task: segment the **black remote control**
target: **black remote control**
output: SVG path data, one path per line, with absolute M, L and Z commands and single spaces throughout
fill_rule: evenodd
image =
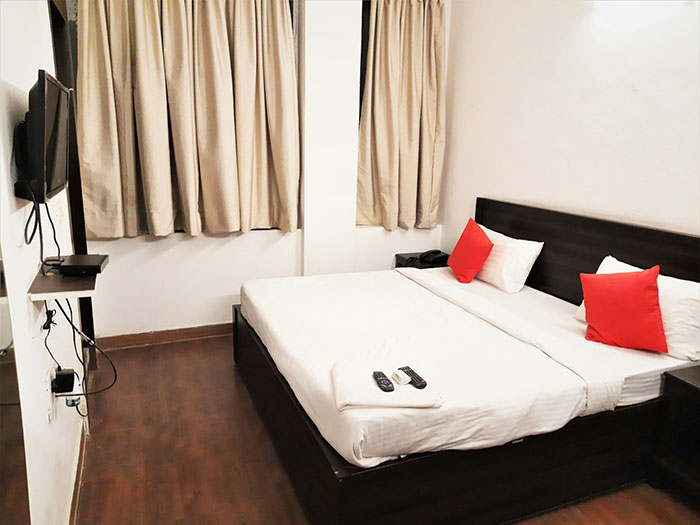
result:
M 418 389 L 424 389 L 427 385 L 426 381 L 421 377 L 409 366 L 401 367 L 399 369 L 408 375 L 411 379 L 411 383 L 414 387 Z
M 375 381 L 381 390 L 385 392 L 390 392 L 394 391 L 394 387 L 393 383 L 389 380 L 383 372 L 379 371 L 374 371 L 373 376 Z

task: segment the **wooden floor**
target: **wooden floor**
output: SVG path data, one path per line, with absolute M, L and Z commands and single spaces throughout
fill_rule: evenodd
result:
M 110 353 L 119 370 L 119 381 L 113 389 L 91 399 L 91 426 L 79 503 L 78 522 L 85 525 L 100 524 L 305 524 L 306 520 L 291 486 L 245 388 L 233 368 L 230 337 L 213 338 L 117 350 Z M 668 495 L 645 484 L 640 484 L 528 520 L 527 525 L 580 524 L 700 524 L 700 513 Z M 102 366 L 95 375 L 97 382 L 109 380 L 109 367 Z
M 20 410 L 16 371 L 14 357 L 11 351 L 4 356 L 0 358 L 0 402 L 4 406 L 0 406 L 0 525 L 20 525 L 29 523 L 29 507 L 25 456 L 22 423 Z

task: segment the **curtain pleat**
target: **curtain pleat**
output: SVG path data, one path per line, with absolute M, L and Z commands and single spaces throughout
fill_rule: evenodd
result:
M 110 44 L 107 26 L 107 10 L 103 2 L 79 2 L 78 31 L 83 35 L 91 32 L 91 38 L 83 39 L 78 50 L 80 67 L 78 71 L 79 99 L 77 114 L 79 132 L 77 136 L 81 163 L 81 173 L 87 234 L 92 237 L 119 237 L 125 235 L 125 226 L 120 167 L 120 150 L 117 123 L 117 111 L 110 54 Z
M 420 152 L 419 186 L 416 228 L 433 228 L 437 225 L 445 146 L 445 81 L 445 49 L 444 6 L 442 1 L 427 1 L 425 5 L 423 49 L 423 59 L 424 67 L 422 97 Z
M 147 211 L 147 222 L 150 233 L 158 236 L 167 235 L 173 232 L 175 216 L 172 195 L 173 191 L 170 158 L 168 115 L 160 10 L 160 2 L 150 1 L 130 2 L 129 8 L 132 43 L 132 61 L 134 112 L 144 199 Z
M 260 26 L 259 2 L 248 2 L 235 1 L 229 2 L 232 15 L 228 17 L 230 22 L 229 31 L 232 44 L 232 62 L 234 71 L 235 105 L 237 121 L 236 143 L 239 151 L 239 182 L 241 203 L 241 231 L 249 231 L 255 222 L 265 227 L 272 223 L 269 213 L 270 204 L 267 199 L 260 203 L 261 195 L 266 195 L 269 182 L 267 127 L 265 120 L 265 106 L 262 68 L 259 64 L 261 42 L 258 37 Z M 260 204 L 259 210 L 255 205 Z
M 200 156 L 200 175 L 204 221 L 209 231 L 216 233 L 240 230 L 240 224 L 237 161 L 235 134 L 233 83 L 224 2 L 195 2 L 195 99 L 198 145 Z
M 129 30 L 129 3 L 111 0 L 107 4 L 111 66 L 114 90 L 120 168 L 124 232 L 128 236 L 134 236 L 146 230 L 145 217 L 140 211 L 143 207 L 132 204 L 143 200 L 139 174 L 140 170 L 136 156 L 137 149 L 134 116 L 131 58 L 131 46 Z
M 420 129 L 422 102 L 423 56 L 415 50 L 423 48 L 423 6 L 421 1 L 403 1 L 400 50 L 401 54 L 401 65 L 399 81 L 400 98 L 398 111 L 399 129 L 399 178 L 398 185 L 399 197 L 398 226 L 408 229 L 415 225 L 418 184 L 420 140 Z
M 152 1 L 96 0 L 79 2 L 79 114 L 78 131 L 88 233 L 91 238 L 170 234 L 177 226 L 192 234 L 229 232 L 274 227 L 290 231 L 297 228 L 300 168 L 299 123 L 294 39 L 288 2 L 281 0 L 168 0 Z
M 401 2 L 383 2 L 372 1 L 370 13 L 370 29 L 365 87 L 360 123 L 358 175 L 357 224 L 382 224 L 388 229 L 396 229 L 398 219 L 398 187 L 399 175 L 398 118 L 399 96 L 398 81 L 401 57 L 396 52 L 400 47 L 400 24 Z
M 275 205 L 268 213 L 283 230 L 293 230 L 297 229 L 299 182 L 299 177 L 289 176 L 300 171 L 299 120 L 294 36 L 291 24 L 278 22 L 282 20 L 292 20 L 288 1 L 277 2 L 263 1 L 261 5 L 262 19 L 261 51 L 264 58 L 262 62 L 271 165 L 270 192 L 275 198 L 270 200 Z
M 388 230 L 403 228 L 431 228 L 437 225 L 440 184 L 444 146 L 444 58 L 444 0 L 373 0 L 370 13 L 370 29 L 365 87 L 360 123 L 359 143 L 357 214 L 357 225 L 382 225 Z
M 162 0 L 163 45 L 167 96 L 171 130 L 174 167 L 177 182 L 180 208 L 179 222 L 184 230 L 192 234 L 201 233 L 202 226 L 199 211 L 199 166 L 195 107 L 194 62 L 194 8 L 192 0 Z

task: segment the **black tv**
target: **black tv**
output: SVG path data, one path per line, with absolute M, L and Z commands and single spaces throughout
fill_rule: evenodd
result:
M 38 79 L 29 92 L 29 109 L 25 116 L 25 120 L 16 127 L 15 143 L 18 172 L 18 179 L 15 185 L 15 193 L 17 197 L 41 203 L 45 202 L 64 188 L 67 184 L 70 98 L 70 90 L 64 86 L 44 70 L 39 70 Z

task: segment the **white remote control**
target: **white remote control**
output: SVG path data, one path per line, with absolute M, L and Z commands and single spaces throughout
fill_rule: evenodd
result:
M 411 382 L 411 378 L 404 371 L 400 370 L 395 370 L 392 374 L 392 379 L 397 383 L 400 385 L 405 385 L 410 383 Z

